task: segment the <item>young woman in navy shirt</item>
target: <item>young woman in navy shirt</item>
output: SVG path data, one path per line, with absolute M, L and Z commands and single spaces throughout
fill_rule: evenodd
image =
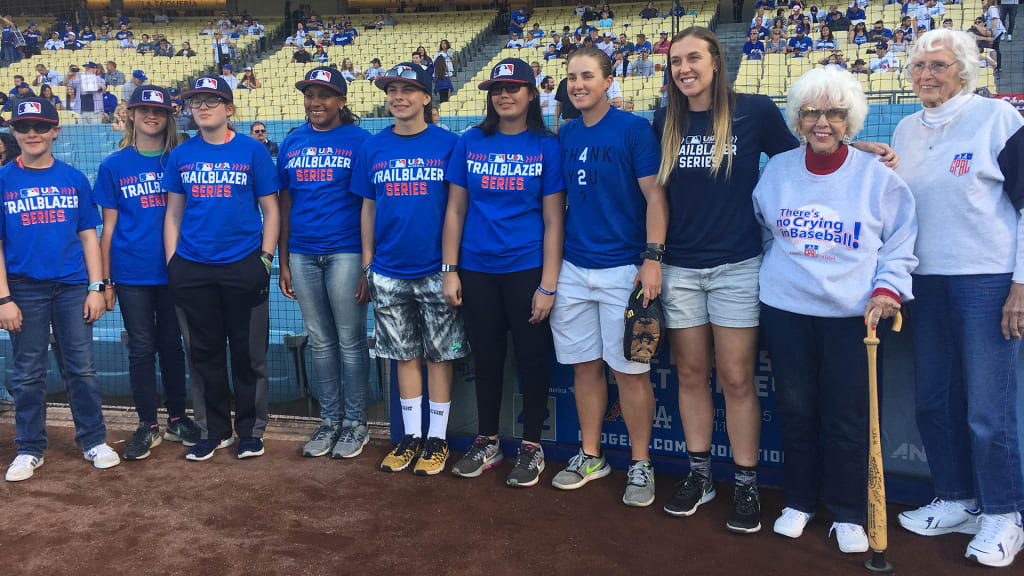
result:
M 3 212 L 0 221 L 0 328 L 10 332 L 13 347 L 12 378 L 16 415 L 17 455 L 5 474 L 7 482 L 27 480 L 42 463 L 47 443 L 46 426 L 46 377 L 51 324 L 74 418 L 76 443 L 96 468 L 110 468 L 120 463 L 118 455 L 105 443 L 106 431 L 101 406 L 101 387 L 93 364 L 92 325 L 104 312 L 101 254 L 96 229 L 101 220 L 92 200 L 92 190 L 86 177 L 78 170 L 52 156 L 52 146 L 60 131 L 58 113 L 51 102 L 34 97 L 18 101 L 12 111 L 12 117 L 6 124 L 14 132 L 22 151 L 17 160 L 0 168 L 0 186 L 3 196 Z
M 232 89 L 218 76 L 201 76 L 182 95 L 192 111 L 200 133 L 172 150 L 161 186 L 168 192 L 164 237 L 169 283 L 177 305 L 184 311 L 188 332 L 185 336 L 193 372 L 199 376 L 192 383 L 196 419 L 203 431 L 201 440 L 188 451 L 186 459 L 199 462 L 211 458 L 215 450 L 233 444 L 231 416 L 232 390 L 229 384 L 225 341 L 230 346 L 235 415 L 234 430 L 239 436 L 238 459 L 259 456 L 264 452 L 262 437 L 267 422 L 268 386 L 266 357 L 269 333 L 268 293 L 272 259 L 278 241 L 279 221 L 277 195 L 280 184 L 272 159 L 262 143 L 232 130 L 228 121 L 234 110 Z
M 498 63 L 479 89 L 487 91 L 487 115 L 481 124 L 463 134 L 455 148 L 446 174 L 450 184 L 443 240 L 444 262 L 451 270 L 444 273 L 444 295 L 451 306 L 463 306 L 467 332 L 473 350 L 479 433 L 472 447 L 452 469 L 457 476 L 474 477 L 503 461 L 498 435 L 508 331 L 511 331 L 523 397 L 523 439 L 514 468 L 506 480 L 510 486 L 534 486 L 544 468 L 544 453 L 539 443 L 548 405 L 549 363 L 553 349 L 548 317 L 554 302 L 564 236 L 565 186 L 561 169 L 561 153 L 557 139 L 545 126 L 531 66 L 519 58 L 507 58 Z
M 128 336 L 130 381 L 140 424 L 123 452 L 126 460 L 144 459 L 164 439 L 181 442 L 192 447 L 200 438 L 199 427 L 185 415 L 186 393 L 185 359 L 174 301 L 168 285 L 163 240 L 163 229 L 167 195 L 161 188 L 164 168 L 179 139 L 171 114 L 170 95 L 165 88 L 143 84 L 135 90 L 128 105 L 127 125 L 118 151 L 106 157 L 100 165 L 93 194 L 103 213 L 103 228 L 100 240 L 106 289 L 104 293 L 107 310 L 113 310 L 117 299 Z M 166 433 L 161 437 L 157 419 L 158 399 L 155 367 L 157 352 L 160 358 L 161 377 L 168 414 Z
M 366 423 L 366 395 L 370 366 L 366 329 L 368 289 L 361 265 L 360 219 L 362 199 L 349 191 L 355 157 L 370 133 L 357 126 L 358 119 L 347 106 L 347 83 L 339 70 L 323 67 L 311 69 L 295 87 L 303 93 L 303 102 L 309 122 L 288 135 L 280 146 L 277 165 L 281 183 L 281 238 L 279 246 L 280 288 L 286 297 L 298 300 L 312 350 L 313 373 L 320 391 L 321 424 L 303 448 L 303 456 L 316 457 L 331 453 L 334 458 L 355 458 L 369 439 Z

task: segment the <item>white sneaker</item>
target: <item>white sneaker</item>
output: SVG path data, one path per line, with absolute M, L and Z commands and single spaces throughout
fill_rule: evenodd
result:
M 965 553 L 965 557 L 983 565 L 995 567 L 1005 567 L 1011 564 L 1015 556 L 1024 546 L 1024 531 L 1020 512 L 992 515 L 983 513 L 980 518 L 980 531 L 969 544 Z
M 869 549 L 869 544 L 867 536 L 862 526 L 850 523 L 833 523 L 829 533 L 829 537 L 835 532 L 837 540 L 840 550 L 844 553 L 860 553 L 865 552 Z
M 100 469 L 106 469 L 114 467 L 120 463 L 120 459 L 116 452 L 107 444 L 103 443 L 88 450 L 83 453 L 85 459 L 92 462 L 95 468 Z
M 943 500 L 936 498 L 929 505 L 913 510 L 902 512 L 898 518 L 900 525 L 913 533 L 925 536 L 933 536 L 951 533 L 977 534 L 979 528 L 978 519 L 981 510 L 971 510 L 961 501 Z
M 43 465 L 44 461 L 43 457 L 24 454 L 18 454 L 6 472 L 5 480 L 9 482 L 16 482 L 25 480 L 32 477 L 35 469 Z
M 797 538 L 801 536 L 805 527 L 810 521 L 814 517 L 813 513 L 805 513 L 792 508 L 786 507 L 774 524 L 774 532 L 778 534 L 792 538 Z

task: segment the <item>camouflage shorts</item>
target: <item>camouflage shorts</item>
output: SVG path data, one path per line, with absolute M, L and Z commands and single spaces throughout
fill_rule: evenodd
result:
M 460 309 L 451 307 L 445 302 L 442 292 L 442 273 L 438 272 L 426 277 L 414 279 L 391 278 L 371 271 L 368 275 L 370 293 L 374 306 L 373 312 L 376 336 L 376 356 L 398 360 L 411 360 L 420 356 L 431 362 L 449 361 L 464 357 L 470 353 Z

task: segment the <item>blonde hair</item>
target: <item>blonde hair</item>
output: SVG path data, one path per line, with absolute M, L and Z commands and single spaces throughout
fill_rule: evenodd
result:
M 165 135 L 162 158 L 166 158 L 170 154 L 171 150 L 179 144 L 181 139 L 171 110 L 166 110 L 165 113 L 167 120 L 164 131 Z M 119 149 L 122 150 L 130 147 L 134 147 L 136 142 L 135 125 L 133 110 L 128 109 L 127 120 L 126 126 L 121 140 L 119 144 Z

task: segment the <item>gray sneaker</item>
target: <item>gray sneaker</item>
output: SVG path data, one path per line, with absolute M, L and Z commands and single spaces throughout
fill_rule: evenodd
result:
M 478 436 L 472 446 L 452 468 L 452 472 L 457 476 L 471 478 L 480 476 L 484 470 L 494 467 L 502 463 L 504 455 L 498 442 L 491 443 L 487 436 Z
M 542 447 L 523 442 L 521 446 L 516 462 L 512 471 L 507 478 L 506 482 L 508 486 L 517 487 L 530 487 L 536 485 L 545 467 L 544 460 L 544 453 Z
M 334 447 L 332 454 L 332 458 L 339 459 L 343 459 L 353 458 L 361 454 L 363 448 L 369 441 L 368 429 L 366 424 L 354 422 L 346 421 L 341 430 L 340 435 Z
M 651 505 L 655 498 L 655 489 L 654 470 L 649 460 L 644 460 L 630 466 L 627 476 L 627 484 L 623 498 L 623 503 L 628 506 L 637 507 L 645 507 Z
M 308 457 L 319 457 L 329 453 L 334 446 L 340 431 L 336 423 L 329 418 L 325 418 L 321 422 L 320 426 L 312 435 L 310 440 L 305 445 L 303 449 L 303 456 Z
M 585 454 L 582 449 L 569 462 L 568 466 L 554 477 L 552 483 L 554 487 L 564 490 L 571 490 L 580 488 L 592 480 L 602 478 L 611 473 L 611 468 L 603 455 L 599 457 L 593 457 Z

